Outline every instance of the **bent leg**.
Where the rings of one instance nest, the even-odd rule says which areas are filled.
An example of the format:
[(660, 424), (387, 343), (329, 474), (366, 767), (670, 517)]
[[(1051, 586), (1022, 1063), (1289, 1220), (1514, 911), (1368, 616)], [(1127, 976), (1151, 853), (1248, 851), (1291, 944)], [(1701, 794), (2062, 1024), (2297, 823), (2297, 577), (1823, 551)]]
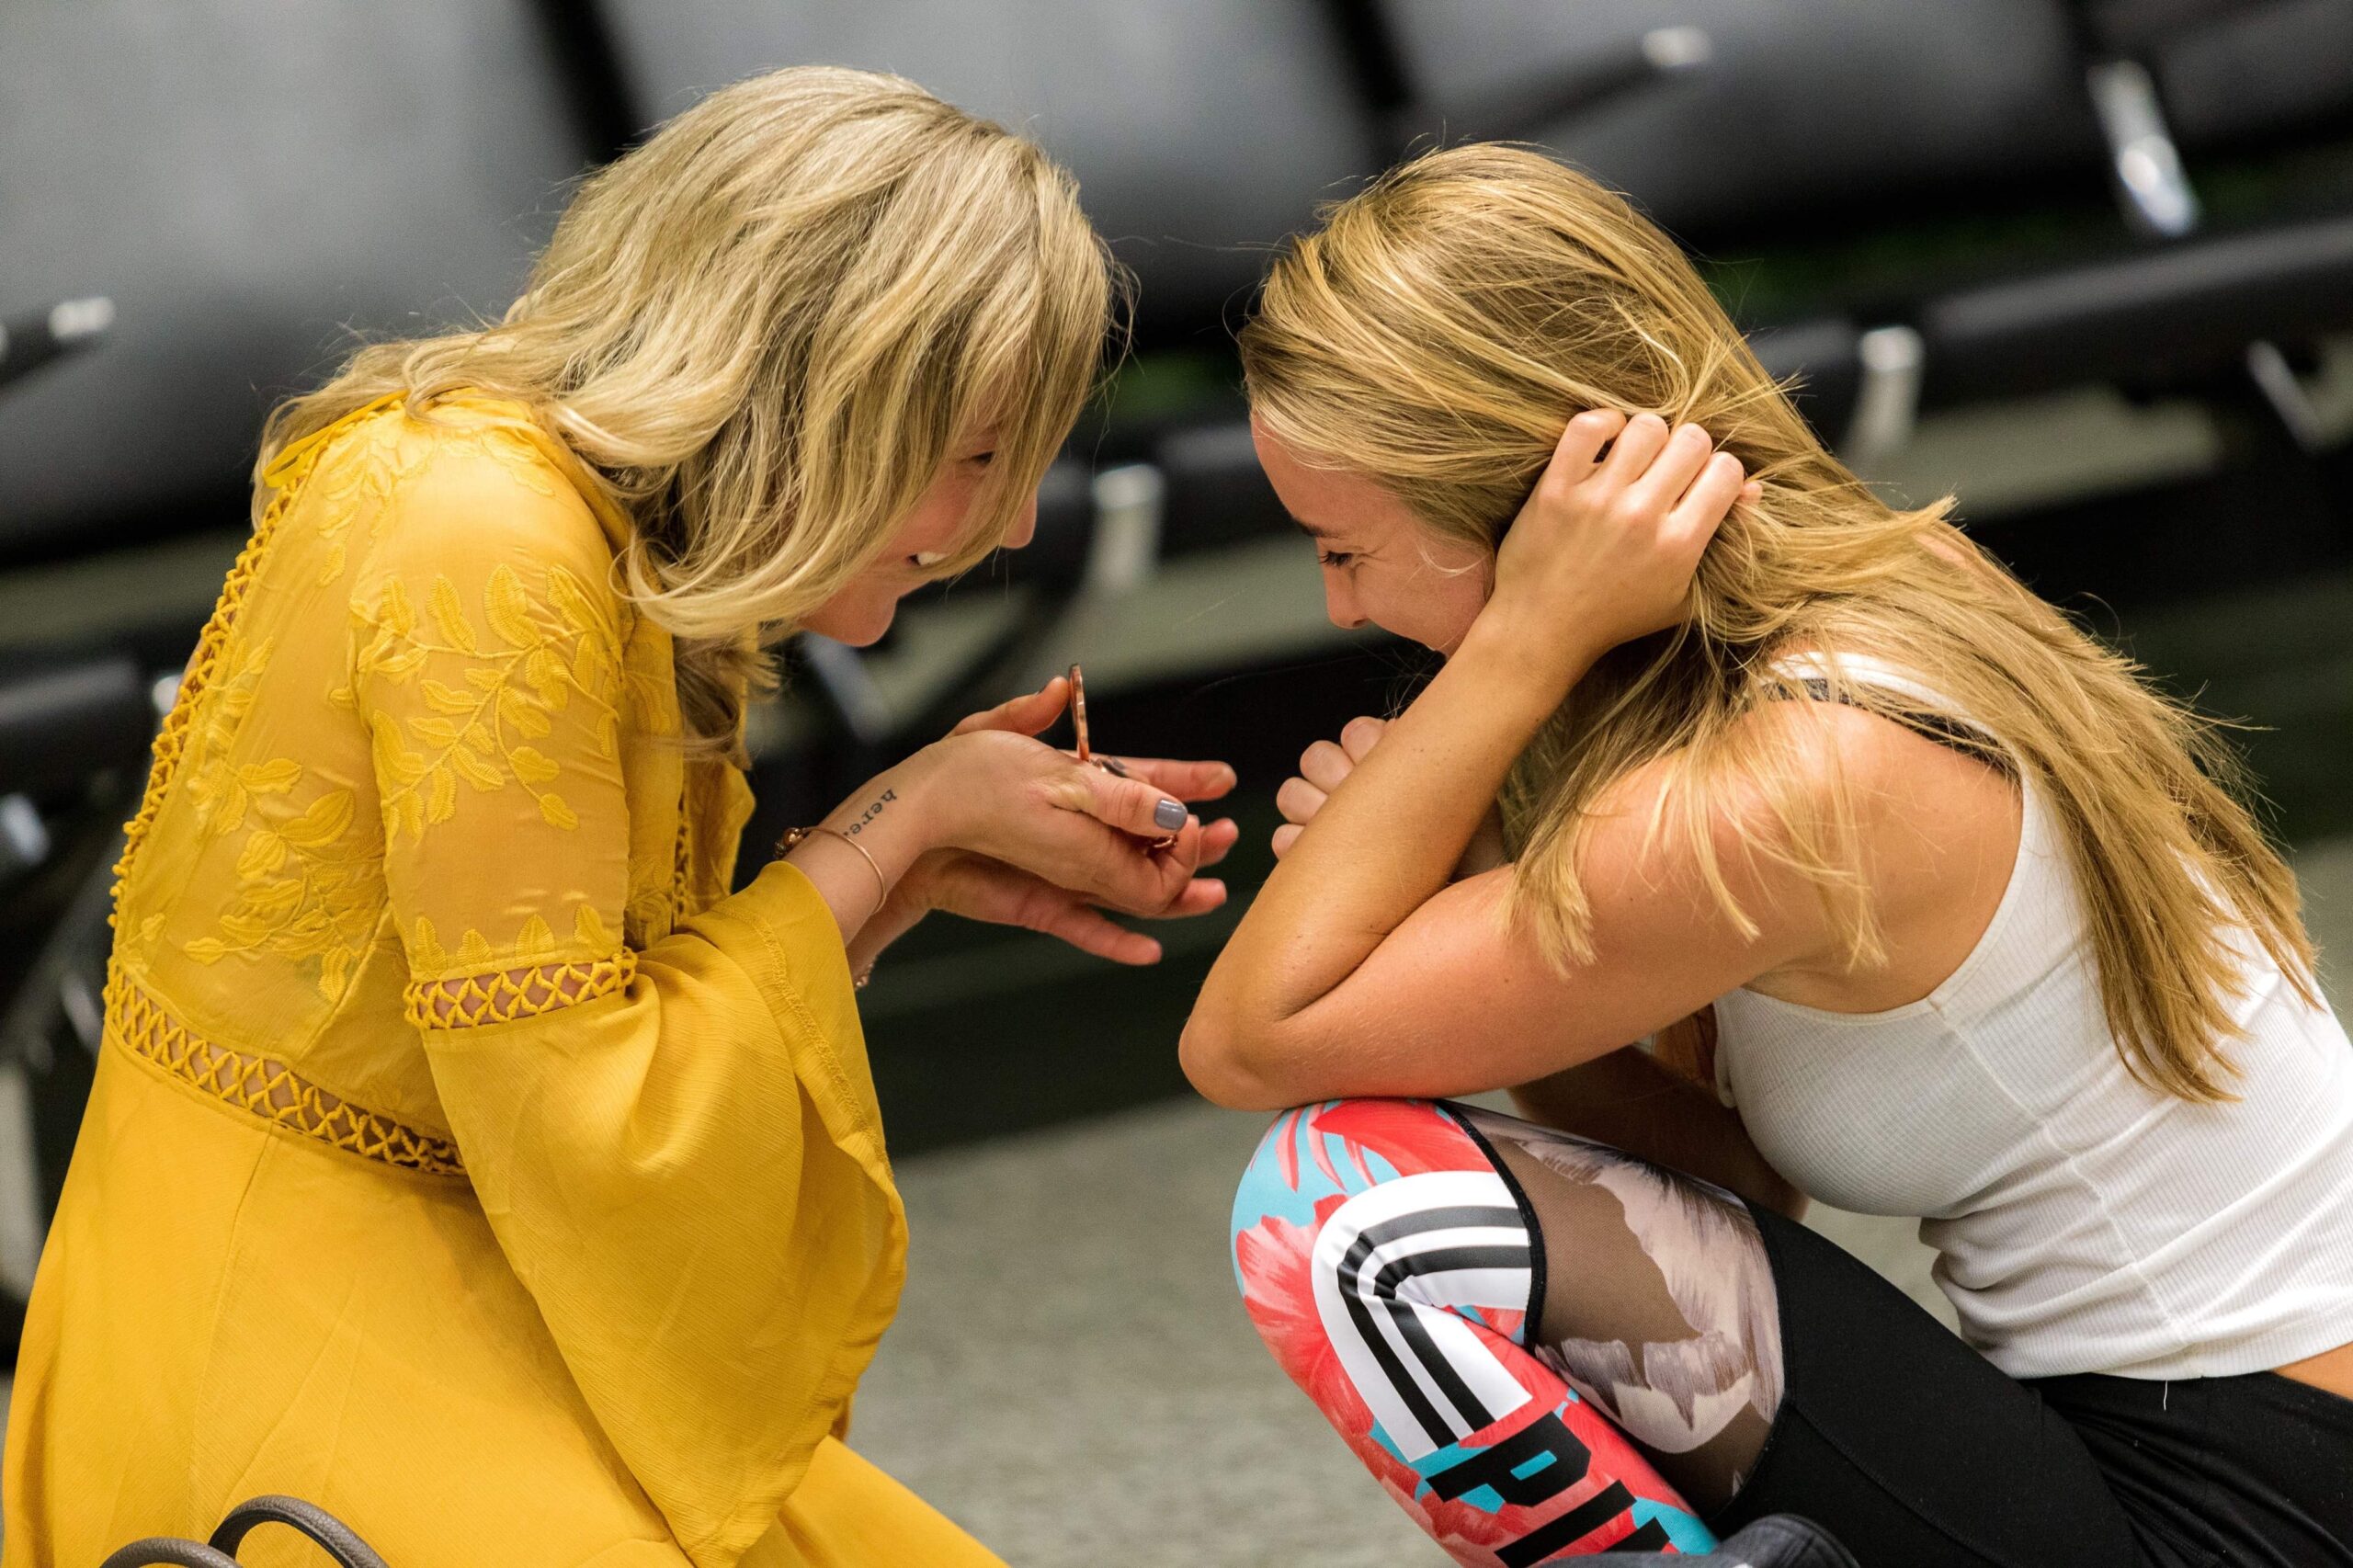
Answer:
[[(1630, 1467), (1625, 1483), (1635, 1497), (1682, 1497), (1711, 1526), (1728, 1532), (1768, 1514), (1792, 1513), (1825, 1525), (1861, 1562), (1916, 1568), (2184, 1568), (2213, 1560), (2211, 1551), (2182, 1551), (2159, 1520), (2132, 1521), (2073, 1425), (1834, 1244), (1774, 1213), (1754, 1212), (1727, 1192), (1586, 1141), (1479, 1109), (1395, 1102), (1343, 1102), (1286, 1116), (1260, 1149), (1236, 1209), (1236, 1257), (1253, 1317), (1280, 1360), (1409, 1511), (1463, 1562), (1525, 1563), (1597, 1549), (1603, 1535), (1560, 1541), (1525, 1528), (1557, 1516), (1552, 1503), (1519, 1516), (1498, 1509), (1485, 1534), (1443, 1510), (1431, 1463), (1451, 1456), (1397, 1437), (1376, 1399), (1386, 1368), (1341, 1354), (1348, 1331), (1301, 1301), (1297, 1280), (1358, 1277), (1332, 1267), (1322, 1237), (1345, 1218), (1381, 1221), (1379, 1194), (1435, 1171), (1487, 1175), (1478, 1202), (1506, 1192), (1519, 1212), (1529, 1273), (1527, 1288), (1436, 1270), (1419, 1301), (1449, 1310), (1540, 1407), (1557, 1390), (1598, 1475), (1623, 1462), (1665, 1479), (1645, 1493)], [(1418, 1361), (1394, 1354), (1407, 1379), (1421, 1385)], [(1480, 1433), (1456, 1449), (1486, 1449), (1497, 1438)], [(1495, 1423), (1501, 1437), (1525, 1411)]]
[(1463, 1107), (1454, 1108), (1516, 1184), (1546, 1245), (1547, 1274), (1530, 1347), (1634, 1441), (1664, 1475), (1706, 1517), (1728, 1503), (1756, 1467), (1782, 1398), (1782, 1346), (1774, 1278), (1756, 1221), (1742, 1200), (1711, 1184), (1593, 1142), (1496, 1113)]
[(1282, 1365), (1403, 1507), (1461, 1563), (1514, 1568), (1597, 1550), (1705, 1551), (1714, 1540), (1633, 1443), (1529, 1346), (1532, 1316), (1540, 1310), (1542, 1244), (1527, 1206), (1481, 1143), (1449, 1108), (1416, 1101), (1344, 1101), (1285, 1114), (1263, 1142), (1238, 1194), (1233, 1233), (1237, 1275), (1254, 1323)]

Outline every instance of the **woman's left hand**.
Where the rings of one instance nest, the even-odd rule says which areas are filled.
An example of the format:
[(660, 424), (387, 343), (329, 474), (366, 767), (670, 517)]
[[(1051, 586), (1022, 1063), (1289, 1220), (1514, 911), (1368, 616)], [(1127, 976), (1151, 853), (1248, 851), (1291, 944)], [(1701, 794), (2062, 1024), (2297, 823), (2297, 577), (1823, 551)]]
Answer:
[[(1057, 938), (1089, 954), (1123, 964), (1148, 965), (1162, 958), (1161, 943), (1151, 937), (1119, 925), (1079, 894), (985, 856), (960, 850), (939, 850), (922, 857), (893, 891), (892, 902), (911, 916), (935, 910), (973, 920), (1029, 929)], [(1228, 898), (1225, 884), (1220, 880), (1196, 878), (1159, 918), (1201, 915), (1222, 906)], [(1223, 859), (1238, 831), (1229, 820), (1203, 829), (1201, 867)]]
[(1734, 504), (1760, 494), (1732, 454), (1716, 451), (1709, 434), (1693, 424), (1671, 427), (1654, 414), (1627, 417), (1609, 410), (1589, 410), (1570, 420), (1543, 474), (1497, 550), (1495, 589), (1480, 619), (1497, 628), (1525, 656), (1537, 657), (1568, 641), (1563, 653), (1586, 662), (1610, 648), (1675, 624), (1687, 615), (1690, 584), (1704, 549)]
[[(1157, 962), (1162, 951), (1156, 939), (1117, 924), (1078, 892), (983, 854), (942, 848), (920, 857), (895, 886), (875, 927), (894, 937), (934, 910), (978, 921), (1025, 928), (1053, 937), (1094, 956), (1133, 966)], [(1182, 801), (1198, 801), (1221, 799), (1235, 786), (1235, 773), (1224, 763), (1120, 756), (1123, 771)], [(1068, 704), (1068, 682), (1058, 676), (1040, 689), (961, 721), (953, 734), (994, 729), (1034, 736), (1055, 722)], [(1173, 918), (1206, 915), (1227, 903), (1228, 890), (1221, 880), (1195, 877), (1157, 917)], [(1197, 869), (1212, 866), (1224, 859), (1238, 837), (1238, 826), (1228, 818), (1203, 825)]]

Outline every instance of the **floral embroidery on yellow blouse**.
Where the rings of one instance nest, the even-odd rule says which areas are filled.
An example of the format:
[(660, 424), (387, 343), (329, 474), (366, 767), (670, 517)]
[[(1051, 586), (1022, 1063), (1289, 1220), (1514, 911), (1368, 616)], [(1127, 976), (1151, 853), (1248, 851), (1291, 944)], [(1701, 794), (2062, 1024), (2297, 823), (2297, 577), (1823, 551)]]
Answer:
[(806, 880), (781, 864), (727, 893), (749, 795), (735, 769), (681, 749), (669, 638), (616, 595), (614, 553), (627, 537), (560, 444), (518, 406), (464, 393), (417, 415), (387, 399), (286, 449), (267, 474), (272, 495), (192, 662), (123, 856), (99, 1077), (30, 1311), (5, 1460), (5, 1564), (87, 1564), (142, 1534), (206, 1534), (225, 1506), (260, 1491), (299, 1494), (346, 1516), (393, 1562), (992, 1563), (995, 1559), (838, 1443), (851, 1392), (895, 1305), (904, 1244), (839, 932)]

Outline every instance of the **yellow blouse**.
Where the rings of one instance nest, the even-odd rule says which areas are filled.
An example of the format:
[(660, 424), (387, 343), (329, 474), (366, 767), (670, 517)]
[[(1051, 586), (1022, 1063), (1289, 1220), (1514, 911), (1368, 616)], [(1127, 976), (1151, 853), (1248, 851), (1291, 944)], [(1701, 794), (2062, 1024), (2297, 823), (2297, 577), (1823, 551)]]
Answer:
[(899, 1294), (905, 1242), (838, 930), (807, 881), (781, 863), (725, 895), (750, 795), (735, 769), (681, 751), (669, 637), (613, 592), (623, 521), (597, 502), (568, 451), (516, 405), (463, 394), (415, 418), (387, 399), (287, 449), (267, 474), (274, 498), (235, 568), (156, 747), (152, 780), (122, 859), (100, 1076), (35, 1291), (7, 1437), (5, 1563), (87, 1565), (135, 1535), (207, 1532), (227, 1505), (258, 1491), (305, 1494), (349, 1518), (394, 1564), (995, 1561), (833, 1440)]

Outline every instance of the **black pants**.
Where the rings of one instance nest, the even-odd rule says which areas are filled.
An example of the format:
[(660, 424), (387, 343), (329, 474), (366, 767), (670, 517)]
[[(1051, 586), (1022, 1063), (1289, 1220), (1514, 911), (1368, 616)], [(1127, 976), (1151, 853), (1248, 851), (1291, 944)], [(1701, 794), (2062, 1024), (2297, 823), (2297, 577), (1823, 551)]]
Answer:
[(2353, 1402), (2272, 1374), (2159, 1382), (2094, 1375), (2017, 1382), (1953, 1337), (1899, 1291), (1831, 1243), (1774, 1213), (1756, 1211), (1779, 1303), (1785, 1383), (1763, 1457), (1731, 1505), (1711, 1522), (1723, 1535), (1765, 1514), (1797, 1513), (1827, 1525), (1866, 1568), (2353, 1568)]

